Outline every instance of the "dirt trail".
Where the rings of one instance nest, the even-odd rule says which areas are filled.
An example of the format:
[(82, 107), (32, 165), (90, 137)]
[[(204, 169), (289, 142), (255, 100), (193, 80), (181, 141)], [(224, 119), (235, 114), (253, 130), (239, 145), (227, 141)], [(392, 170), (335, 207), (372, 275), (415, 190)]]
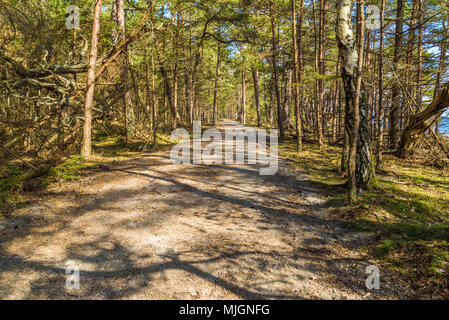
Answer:
[[(388, 282), (388, 277), (382, 275), (381, 282), (382, 288), (369, 296), (365, 284), (365, 267), (373, 263), (364, 259), (355, 248), (366, 242), (366, 236), (346, 233), (333, 218), (330, 209), (326, 207), (326, 193), (324, 187), (311, 182), (306, 175), (284, 160), (280, 160), (278, 173), (273, 176), (261, 176), (255, 165), (175, 165), (170, 159), (168, 151), (154, 154), (147, 154), (106, 171), (97, 170), (75, 183), (67, 183), (55, 190), (40, 202), (22, 210), (8, 220), (0, 223), (0, 298), (19, 299), (66, 298), (109, 299), (113, 298), (136, 299), (359, 299), (375, 296), (383, 298), (398, 298), (403, 290)], [(79, 291), (66, 289), (66, 267), (70, 261), (80, 267), (81, 274)], [(221, 128), (236, 126), (231, 122), (222, 122)]]

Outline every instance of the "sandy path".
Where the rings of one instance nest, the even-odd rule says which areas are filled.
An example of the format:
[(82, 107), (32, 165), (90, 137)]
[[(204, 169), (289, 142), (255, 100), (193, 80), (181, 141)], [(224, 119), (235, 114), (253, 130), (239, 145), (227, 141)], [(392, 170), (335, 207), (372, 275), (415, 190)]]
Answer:
[[(75, 183), (65, 184), (40, 202), (22, 210), (10, 220), (0, 223), (0, 298), (25, 299), (57, 298), (206, 299), (277, 298), (310, 299), (354, 299), (367, 298), (365, 267), (370, 264), (353, 249), (363, 244), (364, 238), (341, 229), (326, 206), (326, 195), (323, 187), (309, 181), (306, 174), (285, 161), (280, 161), (278, 174), (271, 176), (260, 176), (257, 166), (245, 165), (173, 165), (167, 151), (155, 154), (147, 154), (106, 171), (98, 170)], [(81, 269), (80, 290), (66, 289), (66, 267), (69, 260)], [(372, 295), (384, 298), (397, 297), (400, 290), (386, 280), (381, 278), (382, 289)], [(222, 122), (220, 127), (235, 126), (232, 122)]]

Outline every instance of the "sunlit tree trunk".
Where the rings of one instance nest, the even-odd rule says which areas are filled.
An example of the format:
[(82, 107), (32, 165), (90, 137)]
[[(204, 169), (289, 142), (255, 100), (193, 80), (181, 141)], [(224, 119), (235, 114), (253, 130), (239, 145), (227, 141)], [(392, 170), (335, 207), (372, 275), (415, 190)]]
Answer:
[(246, 73), (245, 66), (243, 66), (242, 75), (242, 88), (241, 107), (241, 120), (242, 124), (245, 124), (246, 122)]
[(94, 7), (94, 16), (92, 33), (90, 57), (89, 58), (89, 66), (87, 78), (86, 93), (84, 112), (83, 141), (82, 145), (81, 154), (84, 158), (89, 159), (91, 156), (91, 133), (92, 129), (91, 125), (92, 121), (92, 110), (94, 94), (95, 80), (95, 74), (97, 57), (98, 49), (98, 41), (100, 29), (101, 5), (101, 0), (96, 0)]
[(252, 70), (252, 74), (254, 89), (255, 98), (256, 108), (258, 127), (261, 127), (262, 123), (261, 119), (260, 100), (259, 83), (259, 79), (258, 70), (253, 67)]
[[(319, 82), (317, 78), (314, 83), (315, 99), (316, 103), (314, 103), (315, 107), (315, 113), (316, 115), (314, 121), (315, 136), (319, 145), (321, 145), (320, 133), (322, 130), (318, 129), (321, 128), (321, 121), (318, 121), (318, 118), (321, 118), (321, 112), (320, 107), (321, 109), (320, 95)], [(316, 4), (315, 0), (312, 0), (313, 21), (314, 41), (314, 61), (315, 73), (320, 74), (319, 52), (318, 35), (318, 25), (316, 9)]]
[(276, 98), (277, 110), (277, 119), (279, 131), (280, 138), (284, 138), (284, 129), (282, 125), (282, 110), (279, 87), (278, 75), (277, 56), (277, 43), (275, 27), (275, 17), (273, 5), (273, 1), (271, 0), (269, 1), (270, 6), (271, 30), (272, 32), (272, 59), (274, 78), (274, 86)]
[(302, 99), (301, 90), (300, 86), (302, 81), (302, 30), (303, 12), (304, 0), (300, 0), (300, 11), (298, 21), (296, 24), (296, 0), (292, 0), (292, 19), (294, 60), (295, 94), (295, 123), (297, 139), (297, 151), (302, 151), (302, 137), (303, 133), (302, 126), (301, 109)]
[(213, 117), (212, 122), (214, 126), (216, 124), (217, 110), (217, 104), (218, 84), (219, 78), (220, 58), (220, 44), (218, 41), (217, 48), (217, 60), (215, 74), (214, 90), (213, 99)]
[(320, 17), (319, 40), (319, 70), (320, 78), (318, 81), (318, 88), (319, 92), (318, 94), (317, 117), (317, 129), (318, 145), (322, 147), (323, 141), (323, 127), (322, 129), (323, 121), (323, 114), (325, 91), (325, 85), (324, 81), (325, 71), (325, 56), (326, 22), (327, 0), (320, 0)]
[(385, 1), (387, 0), (382, 0), (381, 4), (380, 13), (380, 36), (379, 53), (378, 82), (378, 94), (377, 129), (377, 133), (376, 164), (376, 169), (379, 170), (382, 166), (382, 150), (384, 130), (384, 111), (383, 102), (384, 98), (383, 77), (384, 53), (384, 23)]
[(403, 36), (404, 14), (404, 0), (397, 0), (396, 16), (395, 37), (394, 53), (393, 62), (394, 74), (392, 92), (392, 104), (390, 112), (390, 148), (396, 150), (399, 140), (399, 135), (401, 108), (401, 93), (400, 84), (402, 73), (401, 67), (402, 54)]

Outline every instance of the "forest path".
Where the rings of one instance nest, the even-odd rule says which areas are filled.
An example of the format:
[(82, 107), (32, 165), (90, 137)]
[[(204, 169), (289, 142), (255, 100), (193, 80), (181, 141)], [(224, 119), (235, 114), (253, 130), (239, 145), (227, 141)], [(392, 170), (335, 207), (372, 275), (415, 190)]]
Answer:
[[(371, 297), (365, 286), (365, 267), (373, 263), (366, 260), (354, 249), (364, 243), (366, 236), (346, 233), (338, 224), (327, 207), (325, 187), (310, 181), (307, 175), (285, 160), (279, 160), (279, 172), (272, 176), (261, 176), (256, 165), (174, 165), (168, 151), (144, 155), (107, 170), (97, 170), (76, 182), (63, 184), (38, 203), (21, 210), (7, 221), (0, 224), (0, 298), (20, 299), (63, 298), (110, 299), (114, 298), (149, 299), (358, 299)], [(81, 269), (80, 290), (66, 289), (66, 267), (73, 263)], [(372, 294), (382, 298), (397, 298), (396, 287), (381, 277), (382, 289)], [(236, 127), (235, 122), (220, 122), (219, 128)]]

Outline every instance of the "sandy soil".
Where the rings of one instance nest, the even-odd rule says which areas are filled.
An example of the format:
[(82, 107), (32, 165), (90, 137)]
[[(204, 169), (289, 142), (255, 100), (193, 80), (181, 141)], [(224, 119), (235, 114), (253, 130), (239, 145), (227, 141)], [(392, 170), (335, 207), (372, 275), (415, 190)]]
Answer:
[[(41, 201), (19, 211), (12, 217), (0, 223), (0, 299), (240, 299), (342, 299), (405, 298), (403, 286), (391, 280), (390, 274), (381, 271), (381, 290), (367, 291), (365, 267), (374, 263), (361, 254), (359, 248), (371, 239), (365, 235), (350, 233), (342, 228), (326, 203), (331, 190), (310, 181), (307, 175), (284, 160), (280, 160), (278, 173), (273, 176), (260, 176), (257, 165), (175, 165), (170, 159), (168, 151), (154, 154), (148, 154), (111, 168), (91, 170), (90, 174), (75, 183), (66, 183), (49, 191)], [(80, 290), (66, 288), (66, 266), (76, 264), (81, 269)], [(221, 129), (236, 126), (231, 122), (221, 122)]]

